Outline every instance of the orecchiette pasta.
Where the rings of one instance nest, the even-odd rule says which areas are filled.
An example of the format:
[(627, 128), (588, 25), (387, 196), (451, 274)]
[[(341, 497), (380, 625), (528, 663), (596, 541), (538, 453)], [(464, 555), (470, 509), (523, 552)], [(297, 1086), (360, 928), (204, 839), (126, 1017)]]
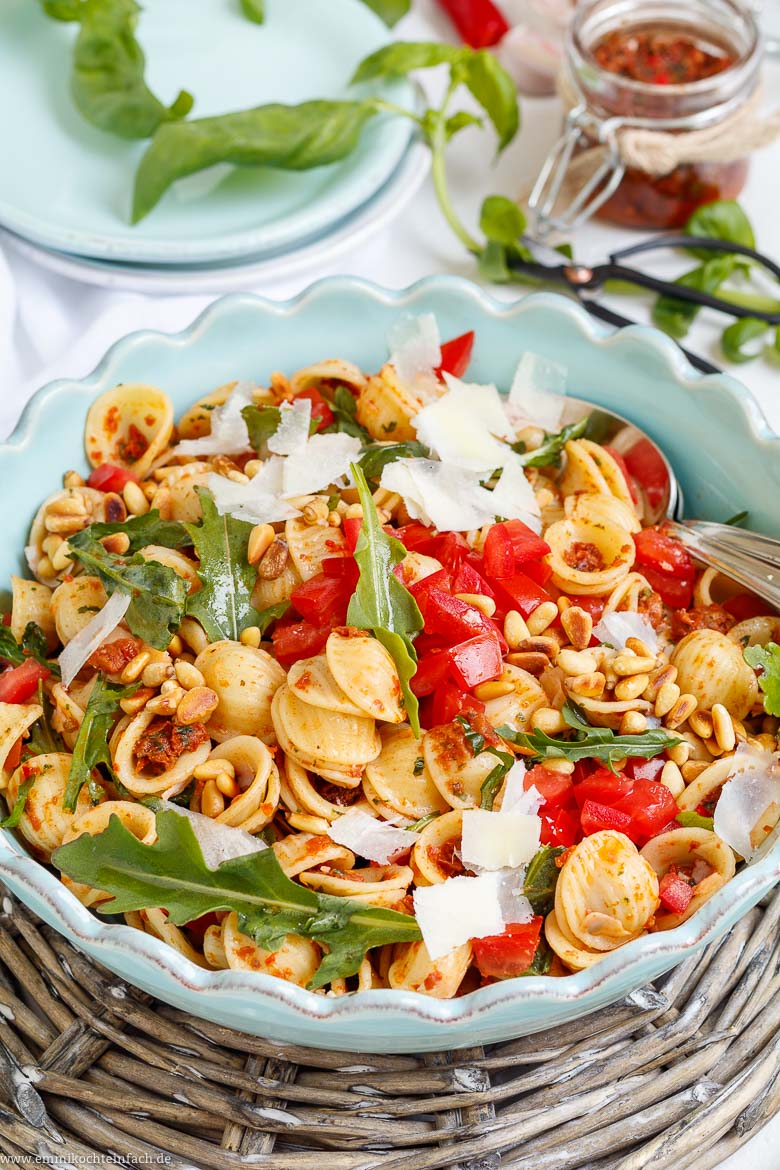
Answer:
[[(119, 385), (98, 397), (86, 414), (84, 474), (70, 470), (35, 513), (25, 551), (32, 579), (12, 576), (0, 675), (0, 786), (10, 829), (39, 860), (56, 866), (70, 895), (106, 915), (123, 879), (121, 865), (86, 871), (84, 857), (106, 847), (156, 859), (146, 887), (124, 919), (204, 968), (270, 975), (335, 996), (388, 987), (446, 999), (521, 973), (557, 977), (590, 967), (617, 949), (687, 921), (750, 860), (780, 819), (779, 720), (770, 697), (780, 685), (780, 616), (720, 573), (698, 564), (661, 522), (658, 482), (645, 476), (636, 429), (626, 426), (609, 444), (557, 435), (503, 405), (494, 388), (441, 376), (427, 321), (419, 350), (369, 373), (336, 356), (270, 377), (268, 385), (193, 386), (194, 403), (177, 421), (165, 390), (141, 383)], [(202, 880), (184, 881), (190, 866), (218, 867), (243, 878), (261, 913), (254, 917), (236, 895), (205, 898)], [(172, 835), (190, 845), (166, 853)], [(351, 931), (340, 954), (339, 930)]]

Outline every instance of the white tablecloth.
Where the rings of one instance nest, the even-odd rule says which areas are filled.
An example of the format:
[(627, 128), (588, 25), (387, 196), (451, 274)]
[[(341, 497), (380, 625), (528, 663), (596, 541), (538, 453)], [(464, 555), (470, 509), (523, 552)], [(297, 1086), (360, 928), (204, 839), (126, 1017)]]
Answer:
[[(0, 250), (0, 438), (10, 433), (26, 400), (41, 385), (52, 378), (87, 374), (111, 343), (131, 330), (148, 327), (171, 332), (183, 327), (209, 302), (205, 296), (152, 298), (106, 291), (51, 274), (16, 254)], [(258, 287), (255, 291), (280, 299), (296, 294), (311, 280), (327, 274), (352, 274), (399, 288), (429, 274), (447, 272), (475, 278), (474, 265), (443, 222), (428, 183), (391, 229), (325, 269)], [(524, 189), (560, 128), (560, 111), (554, 99), (523, 100), (523, 131), (498, 163), (493, 161), (494, 145), (489, 135), (469, 130), (451, 146), (449, 164), (455, 201), (467, 223), (476, 225), (480, 201), (488, 192), (515, 193)], [(753, 221), (760, 249), (780, 257), (780, 216), (777, 211), (780, 144), (756, 157), (742, 201)], [(780, 365), (761, 360), (736, 370), (756, 396), (773, 426), (780, 432)], [(780, 1121), (779, 1117), (736, 1155), (726, 1161), (720, 1170), (779, 1170)], [(610, 249), (631, 240), (632, 235), (598, 225), (585, 227), (577, 237), (577, 257), (585, 262), (602, 260)], [(431, 0), (418, 0), (416, 12), (401, 25), (398, 33), (406, 39), (443, 39), (450, 31)], [(718, 318), (702, 313), (686, 344), (722, 365), (717, 349)], [(636, 320), (648, 321), (647, 297), (612, 300), (613, 306)], [(767, 91), (780, 93), (780, 63), (768, 68)], [(522, 295), (522, 289), (496, 288), (494, 294), (506, 298)]]

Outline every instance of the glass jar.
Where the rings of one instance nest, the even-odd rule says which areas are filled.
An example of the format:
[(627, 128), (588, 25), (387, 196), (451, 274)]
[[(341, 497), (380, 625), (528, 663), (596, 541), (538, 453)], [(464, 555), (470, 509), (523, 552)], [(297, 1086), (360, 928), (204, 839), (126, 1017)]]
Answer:
[[(738, 0), (584, 0), (577, 8), (568, 34), (564, 81), (575, 104), (568, 117), (566, 134), (550, 156), (532, 197), (532, 207), (553, 227), (571, 228), (591, 214), (636, 228), (680, 228), (698, 206), (714, 200), (736, 198), (748, 174), (749, 160), (681, 164), (661, 177), (621, 164), (617, 146), (619, 131), (628, 128), (681, 133), (713, 127), (738, 112), (754, 96), (760, 76), (761, 40), (753, 13)], [(573, 201), (568, 219), (551, 215), (554, 201), (573, 154), (596, 143), (606, 148), (606, 161)]]

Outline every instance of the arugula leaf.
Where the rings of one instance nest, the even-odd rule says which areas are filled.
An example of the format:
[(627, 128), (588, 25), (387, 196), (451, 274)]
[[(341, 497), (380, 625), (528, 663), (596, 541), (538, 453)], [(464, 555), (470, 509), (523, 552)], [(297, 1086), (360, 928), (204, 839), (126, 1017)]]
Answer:
[(677, 814), (675, 819), (682, 827), (689, 828), (701, 828), (714, 831), (714, 818), (701, 815), (692, 810), (683, 810)]
[(721, 346), (725, 356), (730, 361), (736, 363), (743, 363), (751, 361), (760, 356), (764, 345), (747, 350), (745, 346), (749, 343), (764, 337), (772, 327), (769, 323), (758, 318), (744, 317), (736, 320), (722, 332)]
[(270, 951), (278, 948), (289, 933), (307, 936), (328, 948), (310, 985), (313, 990), (334, 979), (354, 975), (368, 949), (388, 943), (420, 939), (420, 932), (414, 917), (339, 897), (317, 893), (286, 878), (272, 849), (229, 860), (214, 870), (207, 867), (189, 819), (167, 809), (156, 813), (157, 843), (144, 846), (114, 815), (101, 835), (80, 837), (57, 850), (52, 859), (57, 868), (75, 880), (111, 893), (114, 899), (101, 905), (98, 912), (112, 914), (163, 906), (173, 924), (182, 925), (214, 910), (236, 911), (241, 929)]
[(462, 55), (453, 71), (453, 80), (462, 80), (475, 99), (491, 120), (499, 140), (498, 153), (502, 152), (516, 136), (520, 123), (516, 84), (493, 53), (486, 49), (471, 51), (463, 48)]
[(415, 736), (420, 737), (418, 702), (409, 684), (416, 671), (417, 658), (412, 641), (414, 634), (423, 628), (424, 622), (416, 601), (391, 570), (407, 555), (404, 545), (384, 532), (362, 469), (353, 463), (351, 469), (362, 507), (363, 519), (354, 556), (360, 571), (359, 580), (348, 606), (347, 623), (358, 628), (371, 630), (392, 656), (400, 679), (406, 713)]
[(263, 24), (265, 19), (265, 0), (240, 0), (241, 7), (244, 14), (250, 21), (259, 24)]
[(561, 869), (556, 864), (556, 859), (565, 852), (564, 847), (546, 845), (541, 848), (531, 861), (526, 872), (523, 891), (536, 915), (545, 915), (553, 909), (555, 890)]
[(10, 628), (6, 626), (0, 626), (0, 658), (15, 665), (19, 665), (24, 661), (25, 655), (11, 632)]
[[(202, 583), (201, 589), (189, 595), (186, 604), (186, 613), (198, 619), (211, 642), (224, 639), (239, 640), (241, 632), (248, 627), (260, 624), (260, 615), (251, 603), (251, 596), (256, 580), (256, 569), (249, 563), (247, 551), (253, 524), (228, 515), (220, 516), (210, 492), (204, 488), (197, 488), (202, 507), (202, 521), (200, 525), (186, 524), (199, 560), (198, 575)], [(271, 614), (269, 622), (279, 614)]]
[(42, 709), (42, 714), (36, 722), (31, 727), (29, 737), (23, 746), (23, 752), (25, 757), (65, 751), (66, 747), (60, 735), (51, 727), (52, 704), (43, 689), (42, 681), (38, 680), (37, 701)]
[(507, 261), (507, 246), (490, 239), (487, 244), (478, 254), (477, 261), (479, 274), (487, 281), (491, 283), (507, 283), (514, 278)]
[[(730, 241), (755, 249), (755, 236), (749, 220), (741, 206), (735, 200), (720, 200), (701, 206), (691, 215), (684, 228), (684, 235), (703, 236)], [(712, 252), (704, 248), (698, 249), (690, 248), (693, 254), (706, 260), (712, 256)]]
[(296, 105), (270, 104), (243, 111), (185, 122), (162, 124), (156, 132), (139, 165), (135, 180), (132, 220), (135, 224), (148, 215), (175, 181), (219, 163), (230, 163), (237, 166), (267, 166), (291, 171), (305, 170), (339, 161), (355, 150), (365, 124), (380, 110), (376, 100), (368, 99), (364, 101), (309, 101)]
[(255, 452), (260, 453), (268, 439), (276, 432), (281, 421), (281, 412), (279, 407), (268, 405), (264, 406), (248, 405), (242, 408), (241, 414), (247, 427), (251, 447)]
[(556, 739), (537, 729), (530, 733), (521, 732), (505, 725), (498, 728), (497, 733), (507, 741), (531, 751), (538, 759), (563, 758), (575, 762), (581, 759), (602, 759), (610, 768), (615, 761), (627, 756), (646, 758), (651, 758), (680, 743), (680, 739), (671, 736), (661, 729), (652, 729), (638, 735), (616, 735), (611, 729), (591, 727), (575, 704), (567, 701), (562, 712), (567, 724), (577, 732), (575, 738), (570, 740)]
[[(71, 90), (75, 104), (85, 118), (100, 129), (128, 139), (148, 138), (163, 124), (186, 117), (193, 105), (193, 97), (183, 90), (170, 107), (165, 107), (147, 86), (144, 76), (145, 56), (134, 34), (140, 9), (134, 0), (83, 0), (75, 15), (66, 18), (80, 20), (80, 27), (74, 48)], [(66, 11), (76, 12), (70, 5)]]
[(360, 439), (366, 444), (373, 442), (369, 433), (356, 419), (357, 403), (353, 394), (344, 386), (337, 386), (329, 405), (331, 410), (335, 417), (335, 421), (325, 428), (325, 432), (334, 433), (344, 433)]
[(35, 776), (31, 776), (20, 785), (15, 803), (7, 816), (0, 823), (0, 828), (5, 829), (10, 829), (18, 827), (25, 810), (28, 796), (36, 778)]
[(90, 539), (96, 542), (107, 536), (124, 532), (130, 542), (128, 553), (133, 554), (150, 545), (156, 545), (172, 549), (178, 549), (191, 544), (191, 538), (184, 525), (178, 521), (162, 520), (158, 510), (152, 510), (143, 515), (129, 517), (124, 522), (109, 523), (94, 523), (78, 534), (85, 545)]
[(451, 64), (459, 60), (462, 50), (455, 45), (433, 42), (417, 42), (395, 41), (382, 47), (371, 54), (360, 63), (351, 79), (351, 84), (382, 78), (403, 76), (417, 69), (433, 67), (445, 63)]
[(117, 712), (119, 701), (135, 693), (139, 684), (122, 687), (107, 681), (102, 674), (98, 674), (88, 702), (73, 750), (70, 770), (62, 807), (71, 812), (75, 811), (81, 789), (87, 783), (93, 803), (97, 803), (103, 796), (103, 789), (94, 778), (93, 771), (99, 765), (105, 766), (111, 779), (116, 780), (112, 765), (108, 741)]
[(764, 697), (764, 709), (767, 714), (773, 716), (780, 716), (780, 646), (773, 642), (769, 642), (764, 646), (756, 645), (744, 647), (743, 656), (746, 663), (758, 671), (758, 682)]
[(366, 5), (375, 12), (388, 27), (393, 27), (404, 16), (408, 13), (411, 7), (411, 0), (362, 0)]
[(264, 633), (271, 623), (279, 619), (287, 612), (290, 607), (290, 601), (283, 601), (270, 606), (256, 613), (256, 620), (254, 624), (259, 627), (261, 634)]
[(560, 432), (553, 434), (546, 434), (544, 442), (537, 448), (531, 451), (525, 451), (522, 442), (513, 444), (512, 449), (520, 454), (522, 465), (526, 467), (536, 467), (555, 466), (559, 465), (563, 449), (568, 441), (574, 440), (582, 436), (588, 428), (589, 417), (587, 416), (577, 422), (563, 427)]
[[(702, 307), (692, 302), (685, 302), (663, 294), (658, 299), (652, 311), (653, 323), (677, 340), (684, 338)], [(720, 254), (711, 257), (698, 267), (680, 277), (675, 283), (711, 294), (715, 294), (722, 283), (732, 274), (739, 264), (738, 258), (728, 254)]]
[(21, 643), (17, 643), (9, 627), (0, 626), (0, 658), (14, 665), (22, 664), (28, 657), (33, 657), (53, 674), (60, 678), (60, 670), (56, 661), (49, 659), (47, 642), (45, 634), (35, 622), (31, 621), (27, 624), (23, 633)]
[(131, 631), (142, 640), (159, 649), (166, 649), (184, 615), (188, 584), (169, 567), (153, 560), (146, 561), (138, 552), (128, 558), (109, 553), (87, 528), (68, 538), (70, 553), (100, 579), (109, 596), (117, 590), (130, 595), (131, 601), (125, 619)]
[(398, 459), (415, 457), (430, 458), (430, 451), (425, 445), (415, 440), (385, 444), (373, 443), (364, 449), (360, 456), (358, 463), (368, 480), (379, 481), (385, 467)]
[(489, 810), (493, 809), (495, 798), (507, 773), (512, 767), (516, 759), (511, 753), (503, 752), (491, 746), (487, 750), (497, 756), (500, 762), (487, 775), (480, 788), (480, 808)]

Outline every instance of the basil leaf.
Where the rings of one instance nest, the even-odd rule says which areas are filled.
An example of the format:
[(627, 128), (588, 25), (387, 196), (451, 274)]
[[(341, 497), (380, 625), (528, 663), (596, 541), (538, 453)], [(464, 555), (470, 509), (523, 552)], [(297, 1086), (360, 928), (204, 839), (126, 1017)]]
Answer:
[(403, 76), (414, 70), (436, 66), (443, 63), (451, 64), (459, 59), (463, 51), (458, 46), (434, 42), (414, 42), (396, 41), (382, 47), (365, 58), (358, 66), (351, 80), (352, 84), (380, 78)]
[(18, 827), (25, 810), (28, 796), (36, 777), (31, 776), (21, 784), (18, 790), (17, 798), (9, 813), (4, 820), (0, 821), (0, 828), (5, 829), (10, 829)]
[(677, 814), (675, 818), (680, 825), (685, 828), (702, 828), (710, 831), (714, 831), (714, 818), (701, 815), (692, 810), (683, 810)]
[(259, 24), (263, 24), (265, 19), (265, 0), (240, 0), (241, 7), (244, 14), (250, 21)]
[(494, 54), (487, 49), (480, 49), (473, 52), (464, 51), (453, 73), (453, 77), (460, 76), (472, 95), (491, 120), (499, 140), (499, 154), (515, 137), (519, 128), (519, 110), (516, 85)]
[(750, 513), (746, 510), (742, 510), (724, 521), (725, 526), (729, 526), (740, 527), (747, 519)]
[(329, 403), (330, 408), (336, 420), (325, 428), (325, 432), (334, 433), (344, 433), (360, 439), (364, 443), (370, 444), (372, 440), (370, 434), (357, 420), (357, 402), (353, 394), (344, 386), (337, 386)]
[(506, 725), (498, 728), (497, 733), (506, 740), (533, 753), (538, 759), (564, 758), (574, 762), (583, 759), (597, 759), (605, 762), (609, 768), (618, 760), (626, 756), (645, 758), (651, 758), (680, 743), (680, 739), (671, 736), (661, 729), (652, 729), (637, 735), (616, 735), (611, 729), (591, 727), (573, 703), (567, 701), (562, 712), (567, 724), (578, 732), (573, 740), (555, 739), (536, 728), (531, 734), (517, 731)]
[(462, 130), (471, 126), (483, 127), (485, 121), (480, 117), (465, 111), (459, 111), (447, 118), (444, 126), (446, 141), (448, 142)]
[[(664, 295), (659, 297), (653, 309), (653, 322), (675, 339), (680, 339), (686, 336), (701, 307), (693, 302), (683, 302), (671, 296)], [(711, 294), (715, 294), (720, 286), (733, 272), (737, 265), (737, 257), (721, 254), (710, 258), (698, 267), (680, 277), (675, 283)]]
[(281, 412), (279, 407), (269, 405), (260, 407), (253, 405), (248, 405), (242, 408), (241, 414), (246, 424), (251, 447), (255, 452), (260, 453), (269, 438), (276, 433), (281, 421)]
[(509, 246), (514, 244), (526, 229), (526, 218), (522, 210), (515, 201), (504, 196), (490, 195), (483, 201), (480, 214), (480, 228), (488, 240)]
[(780, 646), (773, 642), (769, 642), (764, 646), (758, 645), (748, 646), (743, 649), (743, 657), (747, 664), (758, 671), (758, 683), (764, 697), (764, 707), (766, 714), (773, 716), (780, 716)]
[(541, 848), (530, 862), (525, 876), (523, 893), (528, 898), (535, 915), (547, 915), (553, 909), (555, 890), (561, 869), (556, 864), (556, 859), (565, 852), (565, 848), (546, 845)]
[(185, 117), (193, 106), (193, 97), (183, 90), (170, 107), (165, 107), (148, 87), (144, 78), (145, 56), (134, 34), (140, 7), (132, 0), (84, 0), (75, 18), (81, 22), (74, 49), (71, 88), (74, 101), (82, 116), (100, 129), (128, 139), (149, 138), (164, 123)]
[[(729, 241), (755, 249), (755, 236), (749, 220), (741, 206), (735, 200), (720, 200), (701, 206), (691, 215), (684, 228), (684, 234), (688, 235), (709, 237)], [(693, 254), (704, 259), (712, 257), (713, 253), (706, 249), (691, 249)]]
[(510, 753), (502, 752), (491, 746), (487, 750), (498, 757), (500, 761), (487, 775), (480, 788), (480, 809), (493, 810), (495, 798), (508, 772), (512, 767), (516, 758)]
[(532, 961), (529, 967), (517, 977), (523, 977), (548, 974), (552, 966), (553, 952), (543, 935), (541, 935)]
[(547, 434), (543, 443), (537, 448), (531, 451), (520, 450), (521, 444), (517, 443), (512, 445), (512, 449), (520, 453), (522, 466), (533, 467), (558, 466), (566, 443), (582, 436), (588, 428), (589, 417), (585, 417), (577, 422), (563, 427), (561, 431), (555, 434)]
[(484, 736), (473, 728), (464, 715), (459, 715), (455, 717), (454, 722), (460, 725), (463, 730), (463, 734), (474, 756), (481, 754), (485, 749), (486, 742)]
[(743, 363), (751, 361), (760, 356), (763, 346), (754, 347), (750, 350), (744, 349), (747, 344), (765, 336), (771, 328), (770, 323), (756, 318), (744, 317), (736, 320), (724, 330), (721, 339), (721, 347), (726, 358), (730, 361), (736, 363)]
[(110, 596), (117, 590), (130, 595), (131, 601), (125, 619), (132, 633), (156, 648), (166, 649), (184, 614), (188, 584), (169, 567), (153, 560), (146, 561), (138, 552), (129, 558), (109, 553), (99, 541), (95, 540), (88, 528), (68, 538), (70, 552), (91, 572), (98, 576)]
[(119, 701), (133, 694), (137, 689), (139, 684), (121, 687), (107, 681), (102, 675), (98, 674), (88, 702), (73, 750), (70, 770), (62, 806), (69, 811), (75, 811), (81, 790), (86, 782), (88, 786), (93, 803), (98, 803), (104, 792), (93, 776), (94, 769), (99, 765), (105, 766), (111, 779), (115, 779), (108, 743), (111, 731), (118, 712)]
[(202, 508), (202, 523), (186, 525), (199, 560), (198, 575), (202, 584), (201, 588), (187, 597), (186, 613), (199, 621), (211, 642), (227, 639), (238, 641), (243, 630), (260, 623), (260, 616), (251, 603), (251, 595), (257, 578), (256, 569), (249, 563), (247, 553), (252, 524), (228, 515), (220, 516), (211, 494), (206, 488), (197, 488)]
[(157, 843), (144, 845), (113, 815), (106, 830), (95, 836), (85, 835), (59, 848), (52, 859), (55, 866), (74, 880), (113, 894), (113, 900), (101, 904), (98, 912), (112, 915), (164, 905), (170, 922), (181, 926), (209, 912), (224, 910), (238, 913), (240, 929), (269, 951), (277, 950), (289, 933), (303, 935), (319, 942), (328, 950), (309, 986), (314, 990), (337, 978), (345, 978), (355, 973), (368, 950), (388, 943), (419, 940), (420, 932), (414, 917), (349, 899), (317, 893), (290, 880), (283, 871), (272, 848), (230, 860), (212, 870), (207, 867), (189, 819), (171, 810), (156, 812)]
[(507, 262), (507, 246), (494, 241), (490, 240), (477, 257), (479, 276), (491, 283), (508, 283), (514, 278)]
[(364, 449), (358, 461), (358, 465), (362, 468), (367, 480), (378, 481), (385, 467), (398, 459), (415, 457), (424, 458), (430, 458), (430, 451), (425, 445), (415, 440), (392, 444), (385, 444), (375, 443)]
[(132, 222), (137, 223), (153, 209), (171, 185), (179, 179), (220, 163), (229, 163), (239, 166), (267, 166), (285, 170), (305, 170), (334, 163), (349, 155), (357, 145), (366, 122), (379, 111), (376, 101), (314, 101), (294, 105), (270, 104), (239, 112), (174, 124), (161, 125), (142, 158), (136, 174), (133, 203)]
[(415, 736), (420, 737), (418, 702), (409, 684), (416, 671), (417, 658), (412, 641), (413, 635), (423, 628), (424, 622), (416, 601), (391, 570), (407, 555), (404, 546), (397, 540), (387, 535), (380, 523), (372, 496), (361, 468), (353, 463), (351, 469), (363, 512), (363, 519), (354, 555), (360, 574), (354, 594), (350, 600), (347, 615), (347, 624), (362, 629), (371, 630), (392, 656), (398, 672), (407, 716)]
[(419, 833), (429, 824), (443, 814), (437, 811), (434, 811), (424, 816), (417, 821), (407, 827), (409, 831)]
[(84, 4), (84, 0), (40, 0), (41, 6), (45, 14), (51, 18), (65, 22), (79, 21)]
[(150, 545), (156, 545), (172, 549), (177, 549), (191, 545), (191, 539), (184, 525), (178, 521), (162, 520), (158, 510), (152, 510), (143, 515), (130, 517), (123, 522), (109, 523), (94, 523), (70, 539), (71, 545), (86, 547), (91, 542), (97, 542), (106, 536), (124, 532), (130, 542), (128, 553), (133, 554)]
[(375, 12), (378, 17), (389, 27), (393, 27), (400, 19), (408, 13), (411, 7), (411, 0), (362, 0), (366, 5)]

